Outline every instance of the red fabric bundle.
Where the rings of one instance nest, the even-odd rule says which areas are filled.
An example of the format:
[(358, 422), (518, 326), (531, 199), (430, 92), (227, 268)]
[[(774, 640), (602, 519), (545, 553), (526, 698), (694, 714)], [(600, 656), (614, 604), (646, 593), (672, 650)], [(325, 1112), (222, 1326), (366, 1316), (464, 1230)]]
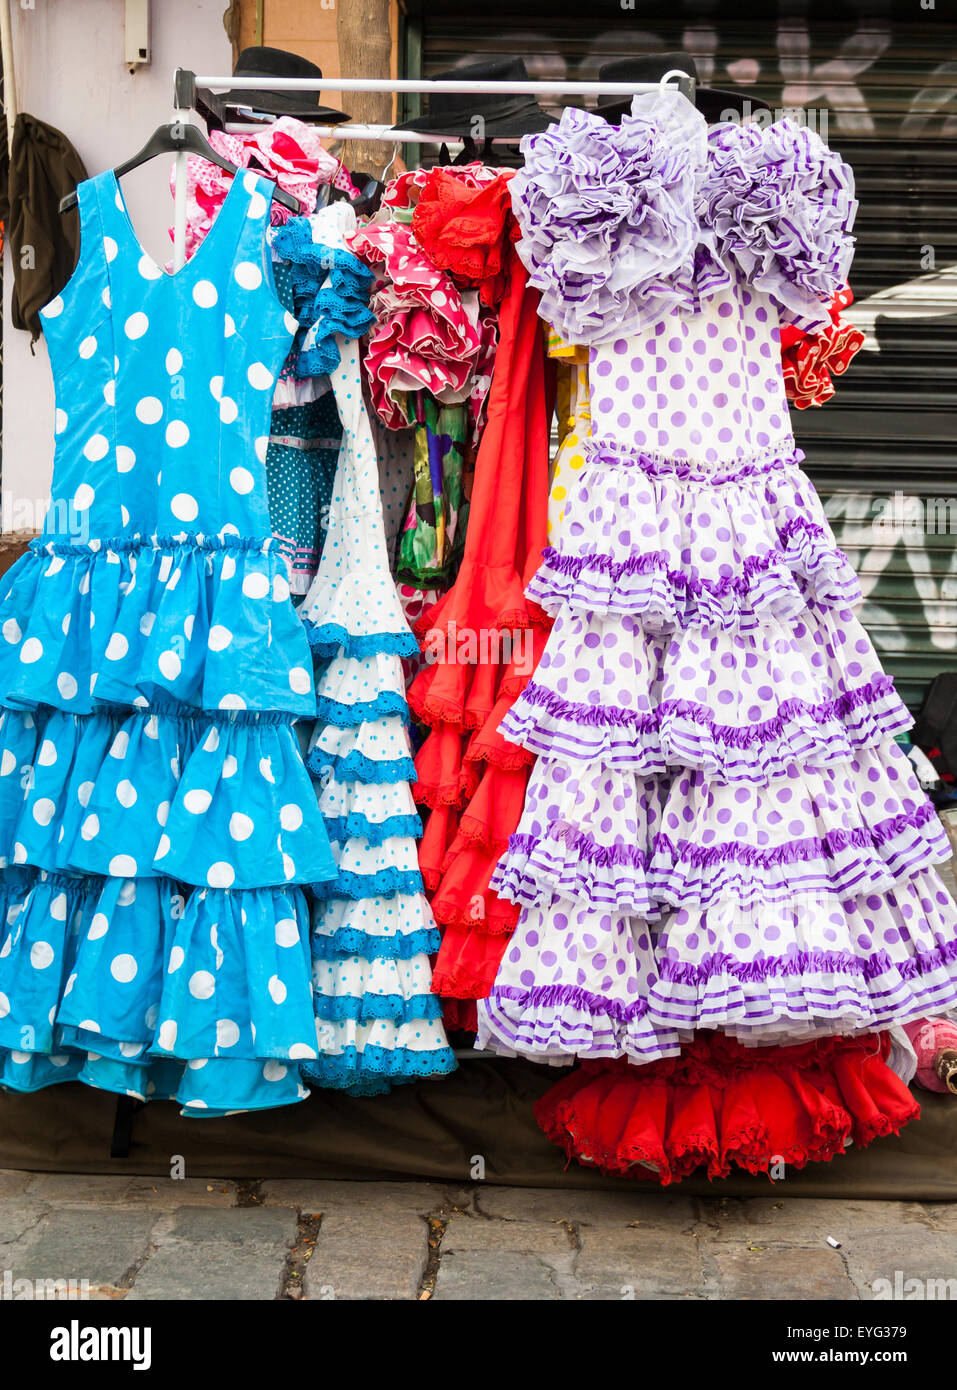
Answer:
[(832, 375), (841, 375), (864, 343), (864, 333), (840, 319), (840, 313), (854, 301), (849, 285), (835, 294), (830, 308), (831, 324), (821, 332), (809, 335), (790, 325), (781, 325), (782, 364), (787, 397), (799, 409), (823, 405), (835, 394)]
[(512, 211), (508, 183), (513, 171), (505, 171), (485, 186), (471, 187), (452, 171), (437, 167), (431, 170), (420, 193), (412, 220), (413, 231), (419, 244), (438, 268), (445, 270), (459, 286), (478, 288), (482, 302), (490, 306), (499, 305), (508, 284), (507, 268), (510, 245), (519, 239), (520, 232)]
[(583, 1063), (543, 1096), (534, 1108), (542, 1130), (571, 1157), (611, 1174), (671, 1184), (703, 1167), (710, 1179), (729, 1176), (732, 1166), (773, 1175), (777, 1165), (803, 1167), (809, 1162), (830, 1160), (850, 1143), (860, 1147), (901, 1128), (920, 1114), (911, 1092), (885, 1062), (887, 1035), (821, 1039), (793, 1046), (749, 1048), (722, 1034), (700, 1034), (676, 1058), (637, 1067), (625, 1059)]

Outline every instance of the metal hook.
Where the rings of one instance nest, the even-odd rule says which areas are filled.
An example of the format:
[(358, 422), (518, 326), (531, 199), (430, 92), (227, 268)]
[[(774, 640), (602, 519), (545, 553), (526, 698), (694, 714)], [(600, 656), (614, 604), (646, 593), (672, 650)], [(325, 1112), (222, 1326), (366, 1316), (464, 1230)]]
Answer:
[(671, 78), (685, 79), (689, 76), (687, 73), (679, 69), (669, 69), (659, 80), (659, 89), (663, 92), (666, 85), (670, 85)]
[(381, 180), (383, 184), (387, 182), (387, 175), (389, 171), (395, 163), (398, 156), (400, 146), (400, 142), (396, 142), (394, 145), (392, 156), (382, 173)]

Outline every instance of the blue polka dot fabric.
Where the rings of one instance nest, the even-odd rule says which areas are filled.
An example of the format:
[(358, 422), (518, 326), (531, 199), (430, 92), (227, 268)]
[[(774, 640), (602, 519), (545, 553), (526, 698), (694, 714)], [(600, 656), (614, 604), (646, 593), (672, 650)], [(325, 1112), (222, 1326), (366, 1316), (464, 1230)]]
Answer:
[(297, 1069), (318, 1054), (306, 884), (322, 885), (339, 873), (294, 724), (317, 711), (309, 643), (291, 602), (285, 562), (270, 534), (265, 465), (274, 382), (299, 324), (277, 298), (266, 240), (272, 184), (249, 171), (237, 176), (208, 235), (185, 267), (170, 275), (142, 251), (111, 171), (79, 186), (81, 254), (69, 285), (41, 312), (56, 382), (56, 452), (52, 500), (43, 533), (0, 586), (0, 1084), (24, 1092), (70, 1078), (137, 1098), (171, 1097), (191, 1116), (287, 1104), (308, 1094)]

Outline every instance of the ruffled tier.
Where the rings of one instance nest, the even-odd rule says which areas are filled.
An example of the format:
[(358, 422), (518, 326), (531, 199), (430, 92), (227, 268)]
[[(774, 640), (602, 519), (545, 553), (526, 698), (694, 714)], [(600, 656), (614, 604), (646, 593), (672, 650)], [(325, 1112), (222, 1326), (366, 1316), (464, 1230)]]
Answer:
[[(425, 900), (391, 898), (392, 920), (375, 899), (351, 905), (346, 913), (331, 913), (332, 903), (317, 912), (313, 951), (314, 1001), (319, 1058), (303, 1067), (303, 1076), (322, 1086), (343, 1089), (356, 1095), (387, 1092), (391, 1085), (450, 1072), (456, 1066), (441, 1023), (441, 1003), (431, 991), (431, 971), (428, 955), (410, 950), (420, 940), (434, 947), (434, 930)], [(351, 943), (362, 944), (362, 953), (345, 953)]]
[(411, 1023), (395, 1025), (381, 1020), (373, 1023), (361, 1024), (346, 1023), (325, 1025), (327, 1048), (316, 1061), (302, 1068), (303, 1078), (323, 1088), (342, 1090), (350, 1095), (384, 1095), (395, 1085), (447, 1075), (456, 1069), (455, 1055), (448, 1046), (441, 1021), (417, 1020)]
[(368, 513), (352, 513), (343, 492), (349, 480), (339, 476), (344, 471), (340, 460), (331, 519), (318, 572), (299, 612), (310, 645), (319, 656), (363, 658), (386, 652), (408, 657), (418, 653), (418, 644), (406, 622), (389, 569), (377, 485), (371, 499), (376, 509)]
[(383, 783), (341, 782), (330, 776), (317, 788), (319, 805), (330, 841), (340, 842), (353, 837), (362, 837), (371, 845), (381, 844), (385, 839), (395, 836), (410, 836), (417, 839), (423, 834), (423, 826), (408, 782)]
[(678, 1035), (669, 1024), (659, 1029), (649, 1016), (648, 996), (657, 976), (652, 943), (647, 928), (639, 921), (561, 901), (548, 908), (532, 907), (524, 909), (488, 998), (479, 1001), (477, 1046), (509, 1055), (523, 1055), (531, 1059), (566, 1063), (574, 1056), (598, 1058), (624, 1055), (641, 1062), (678, 1054)]
[(454, 1025), (449, 1024), (449, 1003), (454, 1000), (478, 1000), (487, 996), (493, 985), (511, 937), (517, 915), (505, 926), (495, 927), (499, 919), (481, 918), (471, 923), (461, 919), (443, 927), (441, 947), (433, 968), (433, 990), (442, 996), (447, 1026), (467, 1026), (473, 1033), (477, 1024), (470, 1014), (466, 1025), (460, 1021)]
[(469, 739), (459, 726), (440, 724), (431, 730), (416, 753), (415, 764), (417, 777), (413, 792), (416, 801), (436, 812), (463, 805), (474, 790), (476, 783), (475, 770), (463, 760)]
[(387, 716), (352, 728), (340, 728), (333, 725), (316, 726), (307, 754), (307, 767), (318, 778), (334, 777), (337, 782), (376, 784), (416, 781), (416, 774), (405, 722), (399, 716)]
[(314, 902), (312, 906), (312, 952), (315, 959), (331, 961), (343, 956), (360, 956), (369, 961), (384, 959), (408, 960), (418, 955), (433, 955), (439, 948), (440, 939), (428, 904), (421, 893), (371, 897), (356, 901), (343, 898)]
[(579, 771), (579, 767), (543, 759), (533, 772), (520, 824), (492, 878), (493, 890), (520, 904), (547, 903), (554, 895), (655, 920), (666, 906), (704, 908), (730, 901), (743, 908), (788, 901), (795, 895), (886, 891), (915, 871), (950, 857), (949, 842), (902, 749), (891, 741), (877, 750), (862, 750), (848, 766), (817, 771), (792, 765), (790, 776), (776, 779), (767, 788), (712, 783), (701, 771), (677, 777), (670, 783), (605, 769)]
[(311, 717), (315, 711), (311, 663), (304, 631), (291, 604), (285, 562), (271, 539), (253, 542), (228, 532), (209, 536), (186, 533), (158, 536), (136, 535), (81, 544), (36, 541), (4, 578), (0, 608), (0, 704), (31, 709), (42, 703), (77, 714), (91, 713), (96, 704), (141, 705), (166, 700), (210, 710), (280, 710)]
[(827, 610), (811, 603), (799, 620), (785, 623), (774, 617), (752, 631), (680, 631), (667, 638), (648, 634), (634, 618), (597, 617), (568, 610), (561, 612), (536, 673), (500, 724), (503, 735), (537, 755), (661, 776), (669, 768), (698, 768), (711, 780), (765, 784), (795, 763), (822, 768), (846, 764), (857, 752), (909, 727), (913, 720), (882, 669), (868, 636), (850, 610)]
[(768, 1041), (820, 1034), (875, 1030), (914, 1018), (941, 1014), (957, 1006), (957, 906), (934, 870), (924, 870), (898, 883), (892, 891), (844, 897), (819, 894), (745, 911), (728, 902), (706, 911), (680, 909), (660, 926), (656, 948), (658, 978), (648, 991), (649, 1016), (657, 1026), (681, 1029), (718, 1028), (747, 1040)]
[(788, 440), (762, 454), (723, 465), (705, 465), (645, 454), (611, 440), (588, 440), (585, 446), (588, 457), (567, 499), (561, 546), (545, 548), (542, 564), (526, 590), (528, 598), (554, 616), (566, 605), (590, 614), (634, 616), (649, 630), (666, 631), (689, 628), (750, 629), (774, 617), (788, 621), (804, 612), (810, 598), (823, 607), (846, 608), (861, 601), (860, 583), (835, 541), (818, 495), (798, 465), (803, 456)]
[(561, 1080), (534, 1105), (540, 1127), (569, 1157), (610, 1174), (671, 1184), (703, 1167), (710, 1179), (728, 1177), (733, 1167), (775, 1175), (810, 1162), (829, 1161), (849, 1145), (864, 1147), (877, 1137), (895, 1133), (920, 1114), (911, 1092), (884, 1062), (878, 1037), (821, 1041), (811, 1046), (747, 1049), (718, 1034), (698, 1038), (683, 1050), (680, 1059), (637, 1068), (625, 1061), (603, 1064), (586, 1063)]
[[(431, 991), (431, 975), (428, 956), (421, 954), (406, 958), (380, 957), (371, 960), (359, 955), (315, 958), (313, 964), (316, 1017), (320, 1024), (348, 1022), (363, 1024), (382, 1022), (397, 1024), (436, 1019), (441, 1016), (440, 1002)], [(325, 1039), (320, 1025), (319, 1034), (320, 1047), (324, 1048)]]
[(408, 691), (409, 705), (418, 720), (432, 727), (455, 726), (460, 730), (480, 729), (489, 719), (500, 699), (514, 699), (530, 678), (545, 650), (550, 622), (540, 611), (528, 610), (507, 625), (497, 616), (487, 625), (443, 617), (441, 600), (429, 613), (423, 636), (423, 650), (428, 660)]
[(352, 727), (390, 715), (408, 720), (408, 707), (405, 694), (405, 682), (400, 656), (387, 651), (360, 658), (341, 655), (334, 657), (316, 681), (317, 717), (321, 723), (331, 723), (341, 727)]
[(128, 878), (159, 875), (212, 887), (246, 889), (328, 879), (336, 868), (290, 716), (248, 712), (205, 714), (184, 709), (163, 708), (152, 711), (103, 711), (81, 716), (50, 708), (32, 714), (5, 710), (0, 727), (0, 865), (29, 863), (46, 869)]
[(337, 870), (336, 877), (311, 885), (317, 897), (341, 897), (355, 899), (419, 893), (423, 889), (415, 840), (408, 836), (391, 836), (373, 845), (364, 837), (354, 837), (334, 844), (332, 848)]
[(950, 858), (951, 848), (934, 809), (919, 786), (911, 764), (902, 748), (892, 741), (877, 749), (862, 749), (847, 766), (817, 771), (793, 765), (789, 777), (776, 779), (767, 787), (710, 785), (704, 773), (693, 772), (672, 782), (651, 848), (649, 875), (653, 896), (658, 902), (706, 908), (731, 901), (744, 910), (801, 896), (887, 891), (915, 871)]
[[(70, 1072), (80, 1081), (143, 1099), (165, 1094), (194, 1109), (215, 1113), (273, 1106), (301, 1098), (294, 1062), (316, 1056), (316, 1027), (312, 1008), (307, 907), (298, 889), (263, 889), (238, 892), (198, 889), (185, 899), (179, 886), (169, 879), (103, 879), (13, 869), (3, 874), (3, 938), (0, 947), (0, 1046), (12, 1055), (29, 1051), (38, 1061), (28, 1066), (14, 1059), (4, 1061), (4, 1083), (30, 1089)], [(53, 1060), (62, 1056), (81, 1059), (66, 1065)]]
[(542, 760), (536, 766), (531, 777), (520, 822), (492, 876), (490, 886), (499, 896), (522, 905), (548, 904), (555, 898), (583, 900), (649, 919), (658, 915), (648, 876), (650, 851), (660, 819), (658, 784), (611, 770), (584, 770), (558, 762)]
[[(434, 886), (432, 906), (437, 920), (445, 926), (459, 925), (478, 934), (509, 935), (517, 922), (517, 909), (498, 896), (491, 882), (494, 869), (506, 846), (509, 833), (519, 823), (528, 781), (528, 769), (509, 770), (493, 765), (486, 769), (475, 792), (455, 823), (455, 832), (442, 856), (438, 880)], [(474, 978), (464, 978), (460, 965), (453, 968), (468, 998), (477, 990)], [(448, 963), (444, 944), (435, 967), (440, 974), (447, 975)], [(441, 993), (456, 994), (447, 977)]]

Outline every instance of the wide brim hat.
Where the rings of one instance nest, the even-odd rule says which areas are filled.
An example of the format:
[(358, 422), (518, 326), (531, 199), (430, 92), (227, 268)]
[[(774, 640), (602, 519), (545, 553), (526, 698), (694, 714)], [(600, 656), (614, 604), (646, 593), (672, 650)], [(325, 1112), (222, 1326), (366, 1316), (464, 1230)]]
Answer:
[[(658, 82), (668, 71), (679, 70), (695, 80), (695, 105), (709, 123), (716, 123), (726, 111), (738, 116), (744, 115), (747, 110), (770, 110), (768, 103), (741, 91), (718, 89), (697, 85), (698, 74), (694, 58), (682, 51), (630, 57), (607, 63), (600, 68), (597, 80), (605, 82)], [(594, 110), (612, 124), (631, 111), (631, 97), (601, 97)]]
[[(396, 132), (411, 131), (449, 136), (470, 137), (480, 140), (487, 136), (513, 136), (517, 140), (525, 135), (543, 132), (555, 120), (539, 104), (532, 94), (514, 94), (495, 92), (452, 93), (431, 93), (429, 113), (410, 119), (391, 128)], [(530, 80), (524, 62), (518, 59), (491, 59), (470, 63), (434, 75), (435, 80), (455, 80), (497, 82)]]
[[(216, 101), (223, 108), (250, 108), (255, 111), (278, 116), (291, 116), (310, 123), (341, 123), (350, 119), (347, 113), (320, 104), (318, 92), (279, 91), (251, 88), (230, 90), (216, 95)], [(259, 46), (245, 49), (240, 54), (233, 72), (234, 77), (264, 77), (286, 79), (301, 78), (315, 80), (323, 77), (321, 69), (309, 60), (281, 49)]]

